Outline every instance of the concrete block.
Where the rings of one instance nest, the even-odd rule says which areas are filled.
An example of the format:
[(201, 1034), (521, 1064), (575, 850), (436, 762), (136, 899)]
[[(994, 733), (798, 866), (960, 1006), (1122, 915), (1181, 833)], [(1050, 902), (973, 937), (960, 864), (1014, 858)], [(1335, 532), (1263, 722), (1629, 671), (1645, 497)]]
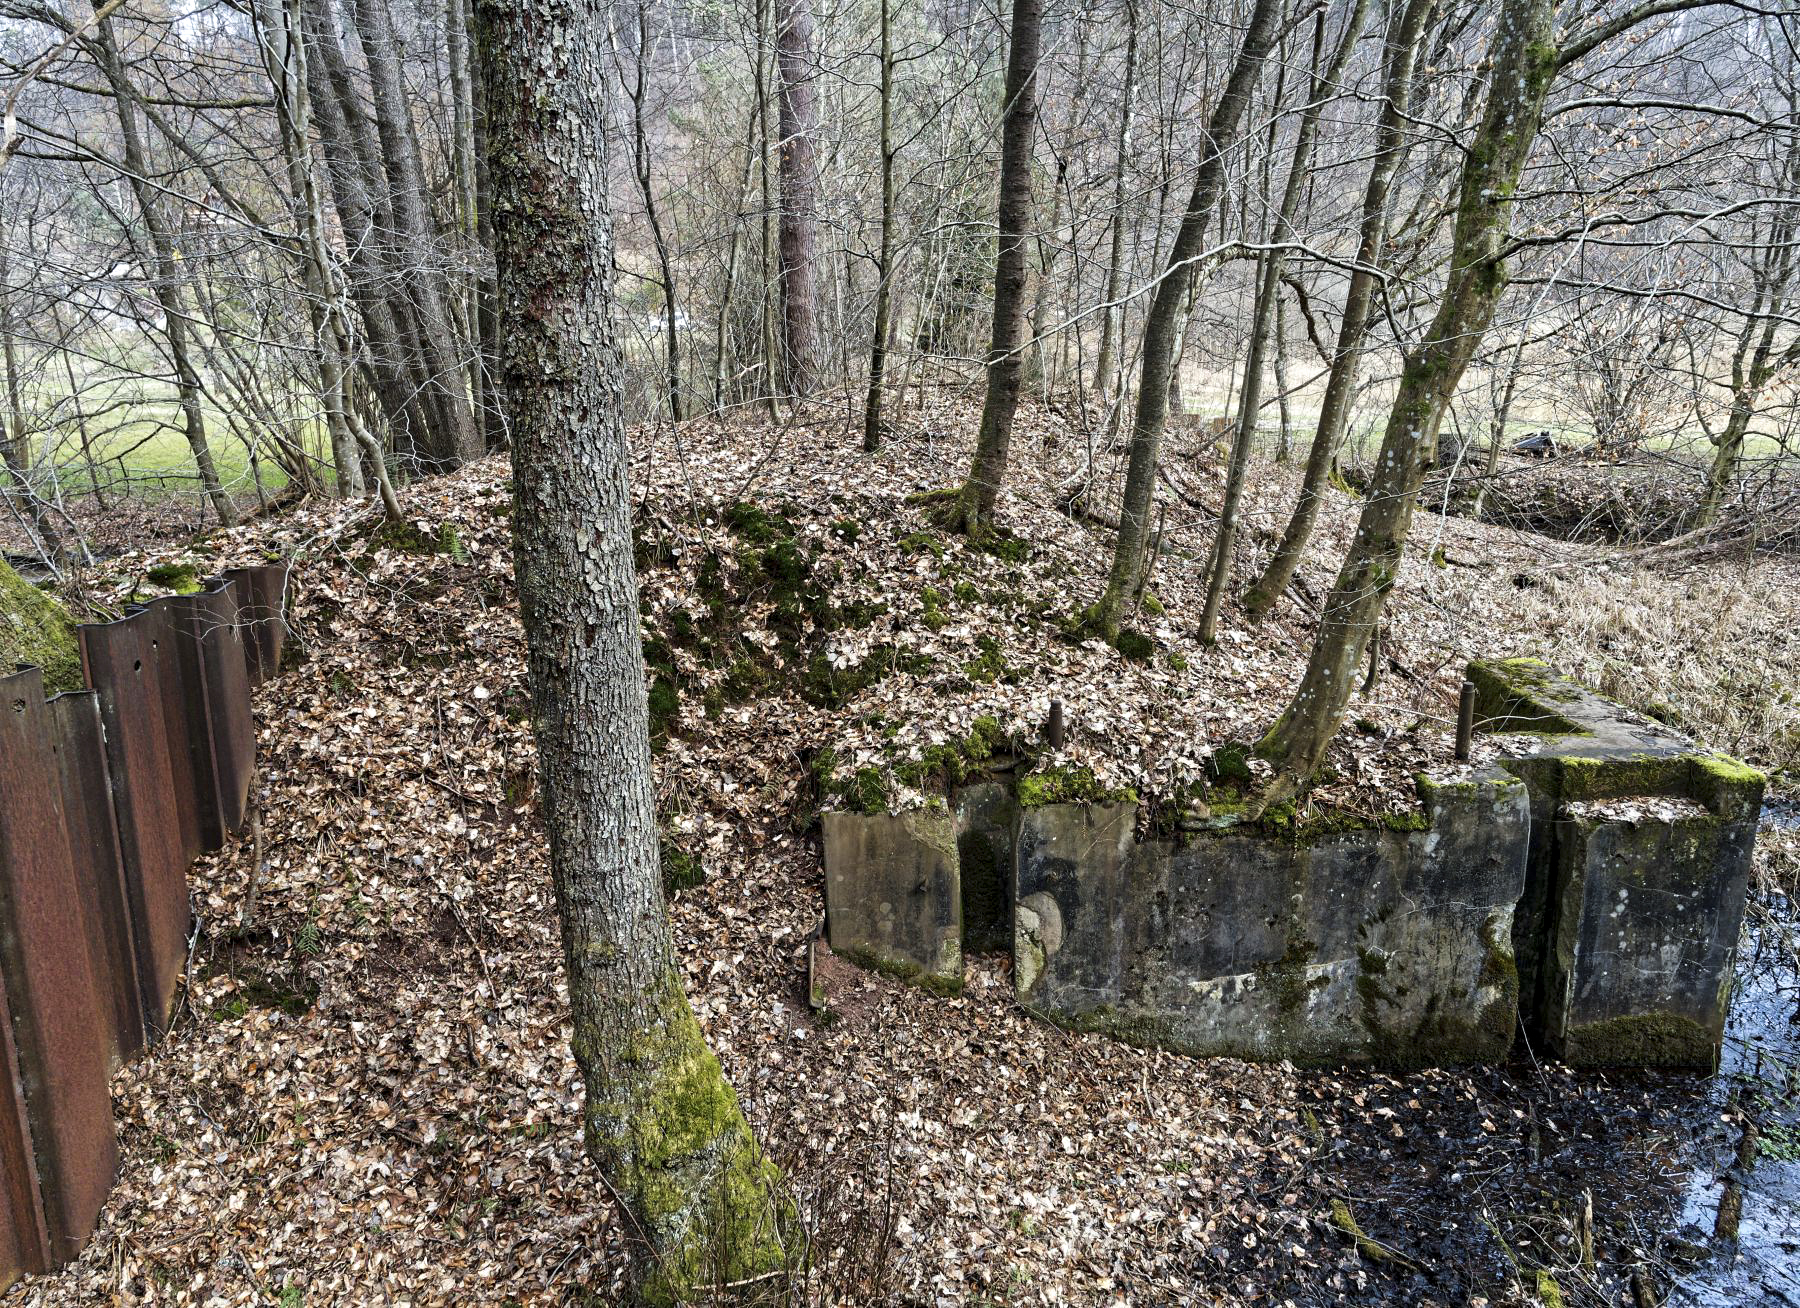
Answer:
[(866, 815), (829, 811), (822, 816), (826, 881), (827, 934), (832, 949), (845, 959), (941, 990), (959, 991), (962, 981), (962, 904), (956, 836), (952, 814), (938, 807), (899, 814)]

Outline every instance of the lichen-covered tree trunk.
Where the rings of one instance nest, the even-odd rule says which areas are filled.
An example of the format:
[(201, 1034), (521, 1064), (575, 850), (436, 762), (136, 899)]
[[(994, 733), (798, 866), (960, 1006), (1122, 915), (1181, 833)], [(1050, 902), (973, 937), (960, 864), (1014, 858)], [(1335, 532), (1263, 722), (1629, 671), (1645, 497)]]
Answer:
[(1481, 125), (1464, 158), (1447, 281), (1439, 307), (1422, 341), (1407, 354), (1357, 531), (1324, 608), (1308, 666), (1291, 702), (1258, 747), (1276, 763), (1278, 775), (1263, 797), (1266, 804), (1290, 794), (1316, 769), (1337, 729), (1356, 682), (1355, 674), (1396, 578), (1420, 486), (1435, 457), (1438, 431), (1450, 399), (1490, 323), (1507, 280), (1505, 257), (1514, 190), (1536, 135), (1558, 60), (1552, 33), (1553, 0), (1504, 0), (1496, 28), (1491, 86)]
[(1022, 381), (1029, 241), (1033, 215), (1031, 164), (1036, 122), (1036, 82), (1041, 42), (1042, 0), (1013, 0), (1003, 119), (995, 286), (984, 405), (971, 470), (952, 507), (947, 525), (975, 537), (991, 529), (995, 504), (1006, 475), (1012, 426)]
[(1413, 130), (1409, 109), (1415, 59), (1428, 19), (1438, 0), (1409, 0), (1387, 33), (1384, 106), (1378, 124), (1374, 159), (1363, 197), (1358, 252), (1346, 296), (1325, 393), (1303, 473), (1297, 501), (1277, 549), (1243, 599), (1246, 611), (1254, 617), (1265, 613), (1290, 584), (1314, 530), (1335, 451), (1343, 433), (1354, 398), (1362, 354), (1380, 275), (1391, 182), (1405, 153), (1407, 134)]
[(761, 1154), (683, 993), (662, 891), (632, 542), (628, 452), (621, 407), (623, 367), (612, 320), (612, 225), (607, 186), (605, 0), (478, 0), (476, 38), (487, 93), (501, 321), (498, 384), (510, 421), (514, 455), (516, 573), (528, 649), (543, 804), (570, 994), (574, 1053), (584, 1081), (586, 1145), (645, 1243), (641, 1297), (654, 1302), (682, 1302), (707, 1285), (741, 1281), (782, 1268), (776, 1172)]
[[(1341, 81), (1359, 37), (1367, 8), (1367, 0), (1355, 0), (1328, 66), (1321, 74), (1316, 62), (1323, 39), (1324, 11), (1319, 14), (1313, 69), (1306, 107), (1302, 112), (1293, 144), (1286, 181), (1271, 233), (1271, 247), (1262, 259), (1249, 349), (1221, 511), (1207, 567), (1207, 588), (1199, 635), (1204, 644), (1216, 643), (1218, 620), (1230, 574), (1240, 508), (1252, 441), (1261, 404), (1262, 387), (1277, 303), (1286, 266), (1284, 244), (1297, 238), (1295, 223), (1305, 191), (1311, 180), (1310, 163), (1319, 121), (1331, 89)], [(1279, 92), (1273, 112), (1280, 112)], [(1271, 156), (1276, 137), (1271, 129)]]
[(1179, 357), (1178, 337), (1186, 314), (1186, 299), (1223, 184), (1225, 159), (1236, 139), (1241, 120), (1275, 37), (1283, 0), (1255, 0), (1242, 44), (1207, 127), (1205, 147), (1188, 204), (1145, 319), (1138, 390), (1120, 524), (1106, 590), (1088, 617), (1107, 638), (1116, 638), (1124, 606), (1135, 597), (1144, 564), (1160, 448), (1169, 409), (1170, 382)]
[(809, 395), (818, 382), (817, 301), (815, 270), (817, 235), (817, 184), (814, 139), (817, 129), (817, 111), (813, 85), (813, 27), (808, 0), (776, 0), (779, 83), (779, 155), (780, 209), (778, 238), (782, 315), (781, 357), (784, 388), (794, 397)]

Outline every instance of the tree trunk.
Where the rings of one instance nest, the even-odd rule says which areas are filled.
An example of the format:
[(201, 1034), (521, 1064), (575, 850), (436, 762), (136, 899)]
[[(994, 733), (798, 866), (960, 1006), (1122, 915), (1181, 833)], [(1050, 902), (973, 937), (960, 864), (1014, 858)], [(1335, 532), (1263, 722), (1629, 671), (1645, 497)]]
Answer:
[(1006, 474), (1012, 424), (1017, 405), (1024, 362), (1023, 334), (1028, 276), (1027, 258), (1033, 214), (1031, 166), (1036, 122), (1036, 83), (1041, 40), (1042, 0), (1013, 0), (1003, 122), (994, 303), (983, 412), (970, 473), (946, 518), (950, 528), (976, 537), (992, 529), (995, 504)]
[(309, 96), (347, 254), (351, 286), (362, 318), (365, 364), (396, 451), (415, 458), (435, 444), (435, 418), (425, 403), (426, 380), (419, 368), (419, 331), (413, 306), (401, 290), (401, 275), (393, 266), (395, 240), (379, 175), (378, 148), (356, 94), (331, 10), (325, 0), (291, 0), (299, 6), (297, 30), (302, 32)]
[(229, 526), (236, 522), (236, 513), (221, 483), (210, 451), (203, 411), (204, 388), (189, 351), (187, 310), (181, 293), (180, 276), (174, 240), (162, 213), (160, 193), (153, 181), (138, 120), (136, 92), (120, 60), (110, 17), (95, 26), (95, 45), (102, 70), (112, 90), (120, 132), (120, 144), (131, 187), (145, 225), (153, 261), (153, 291), (164, 320), (164, 332), (175, 377), (184, 430), (204, 492), (221, 524)]
[(1122, 106), (1116, 145), (1112, 192), (1111, 243), (1104, 297), (1101, 337), (1097, 359), (1094, 388), (1103, 403), (1112, 391), (1118, 337), (1122, 334), (1123, 320), (1122, 305), (1126, 225), (1125, 217), (1126, 179), (1130, 148), (1138, 48), (1138, 14), (1135, 0), (1126, 0), (1127, 42), (1123, 77)]
[(422, 365), (438, 424), (422, 454), (428, 469), (444, 471), (483, 453), (463, 382), (462, 353), (453, 323), (435, 223), (429, 209), (427, 191), (387, 0), (354, 0), (357, 31), (368, 63), (376, 129), (391, 209), (402, 246), (406, 286), (418, 313)]
[(1377, 132), (1375, 157), (1365, 188), (1356, 265), (1350, 280), (1328, 381), (1295, 508), (1274, 554), (1244, 598), (1244, 608), (1254, 618), (1266, 613), (1291, 582), (1313, 532), (1336, 450), (1354, 400), (1359, 366), (1380, 274), (1389, 194), (1412, 127), (1408, 114), (1416, 55), (1436, 0), (1409, 0), (1387, 37), (1385, 101)]
[(1274, 40), (1282, 0), (1255, 0), (1243, 42), (1207, 128), (1206, 144), (1190, 198), (1145, 321), (1141, 351), (1140, 376), (1119, 531), (1106, 589), (1089, 616), (1093, 626), (1109, 639), (1117, 638), (1122, 611), (1138, 592), (1148, 538), (1150, 510), (1168, 407), (1169, 383), (1177, 358), (1176, 343), (1192, 278), (1222, 186), (1225, 157), (1234, 144), (1246, 106)]
[[(1284, 244), (1297, 238), (1294, 224), (1310, 175), (1310, 163), (1319, 121), (1330, 90), (1341, 81), (1361, 31), (1368, 0), (1356, 0), (1328, 68), (1319, 76), (1315, 59), (1307, 106), (1299, 119), (1286, 184), (1270, 234), (1272, 247), (1263, 257), (1236, 429), (1230, 455), (1220, 517), (1209, 558), (1207, 591), (1199, 633), (1203, 644), (1216, 643), (1218, 618), (1229, 579), (1243, 489), (1258, 414), (1268, 348), (1286, 263)], [(1322, 44), (1324, 15), (1321, 10), (1315, 50)], [(1278, 114), (1281, 100), (1277, 94), (1275, 110)]]
[(883, 432), (883, 389), (890, 328), (895, 214), (895, 154), (892, 143), (892, 114), (893, 70), (891, 0), (879, 0), (880, 77), (879, 136), (882, 196), (876, 293), (871, 340), (868, 386), (865, 402), (863, 448), (872, 453), (879, 449)]
[(1306, 671), (1289, 705), (1258, 748), (1276, 762), (1277, 776), (1264, 795), (1265, 804), (1289, 795), (1315, 771), (1339, 725), (1354, 688), (1355, 673), (1396, 578), (1420, 486), (1434, 459), (1439, 427), (1464, 370), (1487, 329), (1507, 281), (1505, 258), (1514, 189), (1533, 144), (1557, 67), (1552, 0), (1503, 0), (1496, 31), (1490, 90), (1481, 126), (1464, 158), (1447, 283), (1437, 312), (1421, 343), (1407, 354), (1372, 480), (1353, 541), (1327, 601)]
[(650, 151), (645, 110), (647, 95), (647, 75), (650, 56), (647, 0), (638, 0), (636, 19), (635, 75), (629, 91), (632, 113), (634, 175), (637, 181), (658, 262), (664, 295), (666, 392), (672, 421), (679, 423), (685, 417), (681, 387), (681, 362), (678, 303), (674, 271), (656, 200), (650, 163)]
[(58, 569), (65, 550), (61, 534), (43, 500), (30, 484), (30, 440), (23, 409), (22, 382), (17, 354), (17, 341), (9, 247), (5, 233), (0, 230), (0, 362), (3, 366), (6, 397), (6, 432), (0, 443), (10, 478), (37, 535), (43, 560), (52, 569)]
[(801, 397), (812, 393), (818, 382), (817, 311), (815, 280), (817, 187), (814, 140), (818, 125), (813, 86), (812, 20), (808, 0), (776, 0), (778, 56), (780, 79), (780, 190), (779, 247), (782, 300), (782, 384), (790, 396)]
[(544, 818), (568, 975), (574, 1051), (586, 1088), (585, 1135), (589, 1151), (647, 1243), (640, 1294), (653, 1303), (687, 1302), (706, 1288), (764, 1275), (783, 1267), (775, 1168), (763, 1158), (685, 997), (662, 894), (633, 552), (627, 442), (620, 405), (623, 365), (612, 323), (612, 237), (605, 132), (604, 0), (477, 0), (477, 44), (487, 86), (501, 312), (499, 386), (511, 423), (514, 456), (516, 569), (533, 695)]

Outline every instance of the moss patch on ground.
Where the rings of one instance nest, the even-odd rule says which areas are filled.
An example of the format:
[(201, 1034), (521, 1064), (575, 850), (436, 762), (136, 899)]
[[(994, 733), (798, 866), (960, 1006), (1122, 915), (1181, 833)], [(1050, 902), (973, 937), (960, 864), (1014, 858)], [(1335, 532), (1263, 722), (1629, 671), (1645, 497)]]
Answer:
[(55, 598), (30, 583), (4, 562), (0, 562), (0, 673), (10, 673), (16, 664), (42, 668), (45, 692), (51, 694), (82, 688), (83, 680), (75, 623), (65, 607)]

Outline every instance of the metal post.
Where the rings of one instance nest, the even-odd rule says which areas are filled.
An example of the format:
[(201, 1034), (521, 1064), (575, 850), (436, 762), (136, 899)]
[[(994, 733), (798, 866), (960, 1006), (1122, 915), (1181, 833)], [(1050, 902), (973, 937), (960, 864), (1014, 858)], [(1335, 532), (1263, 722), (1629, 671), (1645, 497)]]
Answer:
[(1064, 713), (1063, 704), (1059, 699), (1051, 701), (1047, 730), (1048, 742), (1052, 750), (1059, 750), (1063, 747), (1065, 732)]
[(1455, 759), (1460, 762), (1467, 762), (1471, 756), (1476, 694), (1476, 688), (1473, 682), (1464, 679), (1460, 691), (1455, 749)]

